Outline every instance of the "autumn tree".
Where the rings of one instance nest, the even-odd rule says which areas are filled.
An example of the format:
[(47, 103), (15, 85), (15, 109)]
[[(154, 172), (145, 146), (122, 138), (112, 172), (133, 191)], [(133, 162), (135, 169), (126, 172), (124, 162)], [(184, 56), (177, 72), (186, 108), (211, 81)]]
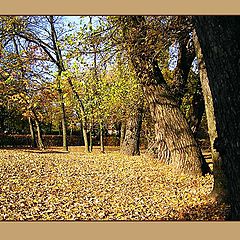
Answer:
[(28, 17), (17, 17), (18, 23), (18, 31), (15, 31), (15, 25), (12, 24), (9, 30), (13, 32), (13, 34), (22, 39), (41, 49), (46, 62), (47, 61), (56, 67), (58, 72), (56, 79), (58, 86), (59, 100), (61, 108), (62, 116), (63, 141), (63, 149), (67, 151), (68, 150), (67, 143), (67, 126), (66, 119), (65, 108), (62, 89), (61, 82), (61, 75), (64, 70), (64, 66), (60, 47), (59, 47), (62, 35), (64, 30), (58, 17), (48, 16), (32, 16)]
[(152, 117), (155, 123), (156, 149), (158, 158), (163, 162), (173, 165), (176, 169), (192, 174), (200, 175), (208, 171), (208, 167), (202, 156), (199, 148), (188, 125), (186, 120), (180, 110), (178, 105), (171, 92), (161, 72), (157, 58), (156, 46), (158, 42), (159, 34), (151, 34), (156, 31), (149, 31), (147, 27), (147, 22), (144, 16), (132, 16), (126, 17), (124, 16), (119, 18), (120, 25), (122, 30), (123, 38), (125, 42), (128, 53), (137, 75), (142, 86), (145, 97), (149, 105)]

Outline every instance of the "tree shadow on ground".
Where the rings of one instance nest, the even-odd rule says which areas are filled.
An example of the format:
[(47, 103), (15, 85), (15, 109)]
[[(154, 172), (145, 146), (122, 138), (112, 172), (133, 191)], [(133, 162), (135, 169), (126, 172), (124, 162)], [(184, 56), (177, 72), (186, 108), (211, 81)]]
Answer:
[(214, 201), (209, 200), (208, 202), (204, 203), (195, 204), (184, 209), (179, 213), (180, 220), (185, 221), (224, 221), (228, 220), (229, 212), (230, 208), (228, 205)]

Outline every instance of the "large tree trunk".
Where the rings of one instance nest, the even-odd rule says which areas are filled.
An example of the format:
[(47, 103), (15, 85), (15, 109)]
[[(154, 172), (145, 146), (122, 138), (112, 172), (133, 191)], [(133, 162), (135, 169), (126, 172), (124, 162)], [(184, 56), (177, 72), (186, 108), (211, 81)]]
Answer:
[[(158, 66), (158, 61), (153, 57), (155, 56), (154, 51), (149, 48), (149, 44), (147, 34), (144, 17), (142, 16), (132, 16), (121, 20), (127, 22), (127, 28), (124, 24), (124, 36), (129, 45), (128, 46), (129, 55), (137, 75), (143, 88), (144, 94), (150, 107), (151, 115), (155, 123), (155, 129), (156, 143), (159, 145), (157, 154), (160, 159), (165, 162), (172, 165), (176, 170), (194, 175), (200, 175), (209, 171), (209, 168), (201, 154), (201, 152), (187, 123), (187, 122), (179, 108), (177, 103), (173, 98)], [(151, 45), (153, 40), (151, 38)]]
[(213, 165), (214, 182), (214, 186), (211, 196), (220, 201), (227, 201), (228, 195), (226, 184), (226, 177), (223, 171), (222, 160), (219, 153), (215, 147), (214, 143), (218, 136), (216, 127), (216, 123), (213, 102), (212, 93), (209, 86), (209, 81), (205, 64), (199, 42), (195, 30), (193, 34), (194, 43), (198, 60), (200, 76), (201, 86), (202, 84), (202, 90), (204, 98), (205, 108), (207, 120), (209, 137), (210, 141), (211, 150)]
[(240, 120), (240, 99), (239, 95), (240, 91), (240, 69), (239, 65), (240, 47), (240, 18), (231, 16), (226, 17), (222, 16), (199, 16), (193, 18), (196, 26), (196, 30), (206, 65), (209, 83), (213, 98), (213, 104), (216, 121), (217, 137), (214, 144), (222, 159), (222, 168), (223, 168), (227, 183), (227, 191), (229, 191), (230, 197), (231, 210), (230, 219), (235, 220), (240, 220)]
[(171, 99), (169, 92), (167, 92), (166, 87), (159, 85), (152, 84), (144, 87), (145, 96), (150, 106), (151, 115), (154, 120), (155, 124), (155, 136), (157, 145), (156, 153), (159, 159), (163, 162), (173, 165), (175, 169), (189, 174), (198, 175), (204, 174), (210, 171), (207, 164), (203, 158), (200, 150), (196, 142), (187, 122), (174, 99)]
[(34, 148), (38, 147), (37, 146), (36, 136), (35, 135), (33, 123), (31, 117), (28, 117), (29, 125), (30, 132), (31, 136), (31, 142), (32, 140), (31, 146)]
[(128, 120), (126, 124), (126, 130), (125, 135), (123, 141), (121, 145), (121, 152), (125, 154), (133, 156), (136, 155), (140, 155), (140, 133), (141, 129), (143, 112), (143, 107), (141, 103), (134, 112), (130, 113), (129, 119)]

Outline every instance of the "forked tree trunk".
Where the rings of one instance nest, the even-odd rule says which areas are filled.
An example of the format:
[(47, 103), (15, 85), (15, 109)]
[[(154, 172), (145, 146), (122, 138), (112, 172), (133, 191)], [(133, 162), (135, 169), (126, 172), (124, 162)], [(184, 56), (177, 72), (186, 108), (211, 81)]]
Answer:
[(160, 70), (156, 59), (154, 59), (155, 54), (148, 45), (145, 21), (144, 16), (131, 16), (121, 18), (128, 24), (123, 25), (124, 36), (129, 45), (128, 46), (129, 55), (137, 75), (143, 88), (145, 97), (150, 107), (151, 115), (155, 123), (155, 130), (156, 142), (158, 146), (158, 155), (161, 160), (173, 166), (175, 170), (194, 175), (200, 175), (209, 171), (209, 167), (202, 156), (201, 152), (187, 123), (175, 100), (173, 99), (166, 83)]
[(136, 155), (140, 155), (140, 133), (141, 129), (143, 112), (143, 108), (142, 104), (140, 104), (135, 111), (131, 113), (128, 120), (126, 124), (126, 130), (124, 139), (121, 146), (121, 152), (125, 154), (133, 156)]
[(32, 140), (31, 146), (34, 148), (38, 147), (37, 146), (36, 136), (35, 135), (33, 123), (31, 117), (28, 117), (30, 131), (31, 137), (31, 142)]
[(237, 16), (196, 16), (194, 20), (196, 27), (196, 32), (199, 40), (206, 66), (209, 81), (209, 85), (213, 96), (213, 104), (216, 122), (217, 136), (214, 144), (222, 159), (222, 168), (223, 168), (227, 183), (227, 191), (229, 191), (231, 208), (230, 219), (233, 220), (240, 220), (240, 120), (240, 99), (239, 95), (240, 91), (240, 69), (239, 65), (240, 47), (240, 18)]
[[(178, 57), (177, 64), (174, 70), (173, 75), (173, 79), (172, 83), (170, 87), (173, 94), (179, 105), (180, 106), (185, 95), (189, 90), (187, 85), (193, 61), (196, 56), (192, 38), (190, 36), (189, 31), (181, 31), (181, 32), (178, 38), (179, 47), (178, 50)], [(200, 94), (197, 88), (195, 93), (194, 93), (190, 108), (190, 114), (187, 118), (188, 123), (194, 134), (197, 130), (201, 122), (202, 117), (204, 112), (204, 106), (203, 97), (201, 93)]]
[(83, 137), (85, 149), (85, 152), (89, 152), (89, 144), (87, 134), (87, 118), (85, 113), (85, 109), (82, 100), (79, 95), (70, 77), (68, 77), (67, 80), (71, 88), (72, 92), (78, 103), (77, 113), (79, 117), (80, 119), (81, 117), (82, 127)]
[(222, 160), (219, 153), (215, 147), (214, 143), (218, 136), (216, 127), (216, 123), (214, 110), (212, 94), (209, 86), (209, 82), (207, 74), (206, 66), (204, 61), (201, 48), (195, 31), (194, 30), (193, 35), (194, 43), (198, 60), (200, 76), (201, 86), (202, 84), (202, 90), (204, 98), (206, 115), (207, 119), (209, 137), (210, 141), (212, 159), (213, 163), (214, 186), (211, 196), (219, 201), (227, 201), (229, 193), (227, 191), (226, 181), (226, 177), (223, 170)]
[(188, 77), (192, 64), (193, 61), (195, 57), (195, 53), (194, 48), (190, 42), (192, 41), (188, 32), (186, 31), (182, 31), (179, 37), (178, 43), (179, 43), (177, 64), (174, 70), (173, 77), (173, 83), (171, 86), (171, 91), (174, 95), (175, 99), (177, 100), (179, 105), (181, 105), (182, 101), (182, 99), (187, 90), (186, 84), (187, 84)]

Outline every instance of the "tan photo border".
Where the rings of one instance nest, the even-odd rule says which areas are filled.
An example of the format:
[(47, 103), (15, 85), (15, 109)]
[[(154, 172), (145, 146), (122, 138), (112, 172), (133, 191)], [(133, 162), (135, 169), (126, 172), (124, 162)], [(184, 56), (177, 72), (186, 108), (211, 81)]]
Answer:
[[(148, 240), (163, 239), (182, 239), (187, 240), (204, 239), (236, 239), (239, 234), (239, 222), (0, 222), (0, 239), (6, 240), (13, 239), (29, 239), (33, 240), (38, 239), (64, 239), (68, 240), (79, 239), (87, 240), (90, 239), (125, 239), (144, 239)], [(70, 0), (66, 1), (60, 0), (1, 0), (0, 11), (0, 15), (46, 15), (50, 14), (55, 15), (117, 15), (123, 14), (158, 15), (240, 15), (240, 0), (217, 1), (215, 0), (203, 0), (199, 1), (187, 0), (173, 0), (169, 1), (157, 0), (93, 0), (86, 1), (80, 0)]]

